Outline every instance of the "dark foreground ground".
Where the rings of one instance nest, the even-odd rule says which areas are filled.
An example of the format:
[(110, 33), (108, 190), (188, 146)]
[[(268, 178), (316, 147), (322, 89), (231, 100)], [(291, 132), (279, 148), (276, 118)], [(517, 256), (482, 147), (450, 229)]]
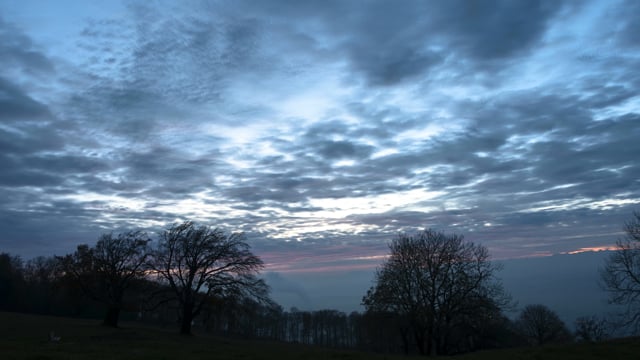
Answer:
[[(295, 359), (404, 359), (408, 357), (325, 349), (299, 345), (257, 341), (249, 341), (202, 336), (184, 337), (172, 331), (141, 327), (131, 324), (124, 324), (124, 328), (116, 329), (103, 328), (97, 320), (84, 320), (0, 312), (0, 359), (69, 359), (155, 359), (266, 359), (280, 360)], [(582, 360), (595, 359), (640, 359), (640, 339), (623, 339), (599, 344), (577, 344), (539, 348), (527, 348), (480, 352), (450, 358), (467, 360), (536, 359), (578, 359)], [(47, 340), (50, 331), (61, 337), (60, 343), (53, 343)]]

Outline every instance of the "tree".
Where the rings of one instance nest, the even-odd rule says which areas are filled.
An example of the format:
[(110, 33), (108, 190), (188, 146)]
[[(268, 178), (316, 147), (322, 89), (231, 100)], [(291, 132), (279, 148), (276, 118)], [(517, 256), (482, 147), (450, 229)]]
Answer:
[(565, 342), (571, 339), (570, 333), (566, 326), (556, 313), (544, 305), (538, 304), (526, 306), (519, 315), (517, 322), (517, 326), (523, 336), (527, 338), (533, 345), (542, 345), (554, 342)]
[(192, 321), (200, 313), (207, 302), (214, 296), (218, 297), (243, 296), (264, 300), (268, 300), (268, 288), (264, 281), (255, 276), (264, 266), (260, 258), (252, 254), (243, 234), (239, 233), (225, 234), (221, 229), (195, 225), (191, 220), (172, 226), (164, 231), (154, 253), (151, 265), (161, 281), (168, 283), (180, 305), (181, 311), (181, 324), (180, 333), (186, 335), (191, 334)]
[(74, 253), (58, 258), (61, 265), (66, 274), (76, 280), (84, 293), (93, 299), (106, 304), (107, 310), (104, 320), (104, 326), (117, 327), (120, 313), (123, 308), (124, 295), (128, 287), (136, 280), (145, 277), (145, 264), (149, 255), (148, 238), (145, 232), (134, 231), (115, 235), (111, 233), (102, 235), (94, 247), (86, 245), (79, 245)]
[(39, 256), (26, 262), (24, 269), (24, 276), (28, 291), (28, 297), (27, 302), (29, 306), (29, 311), (38, 313), (49, 314), (53, 311), (57, 304), (56, 294), (58, 286), (59, 274), (58, 262), (54, 256), (49, 257)]
[(616, 251), (612, 252), (600, 272), (602, 281), (605, 289), (609, 292), (609, 302), (613, 304), (625, 306), (626, 308), (621, 317), (621, 325), (633, 327), (636, 332), (640, 329), (640, 212), (634, 212), (632, 220), (627, 222), (624, 226), (625, 236), (617, 241), (616, 246)]
[(17, 311), (22, 310), (22, 305), (25, 300), (25, 292), (24, 265), (22, 259), (18, 256), (13, 256), (7, 253), (0, 253), (0, 311)]
[(576, 337), (579, 341), (593, 343), (602, 341), (608, 337), (607, 324), (606, 319), (600, 319), (595, 316), (584, 316), (576, 319), (575, 324), (576, 331), (575, 332)]
[(504, 293), (501, 285), (493, 275), (498, 268), (489, 261), (488, 250), (483, 246), (464, 241), (463, 236), (454, 234), (450, 235), (428, 229), (413, 235), (401, 234), (389, 244), (391, 255), (377, 271), (375, 277), (375, 285), (371, 287), (363, 299), (367, 312), (381, 312), (388, 311), (398, 314), (412, 330), (414, 339), (421, 354), (443, 354), (448, 352), (448, 347), (453, 340), (449, 338), (456, 329), (497, 310), (509, 304), (508, 298)]

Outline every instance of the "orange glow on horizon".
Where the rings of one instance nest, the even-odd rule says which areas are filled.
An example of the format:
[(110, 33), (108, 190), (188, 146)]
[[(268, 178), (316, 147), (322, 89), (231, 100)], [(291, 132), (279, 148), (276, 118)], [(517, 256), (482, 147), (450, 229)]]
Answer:
[(589, 247), (585, 247), (572, 251), (564, 252), (560, 254), (566, 254), (570, 255), (587, 252), (591, 252), (610, 251), (617, 250), (617, 246), (608, 245), (606, 246)]
[[(278, 253), (270, 252), (263, 255), (266, 260), (264, 266), (265, 271), (269, 271), (285, 273), (307, 273), (330, 272), (341, 272), (353, 270), (374, 270), (380, 266), (390, 255), (374, 251), (369, 255), (358, 249), (351, 249), (339, 246), (331, 250), (340, 250), (341, 253), (330, 252), (326, 253), (308, 252), (302, 252), (291, 254)], [(495, 257), (491, 260), (498, 261), (513, 259), (519, 259), (551, 257), (557, 255), (573, 255), (588, 252), (612, 251), (617, 250), (616, 245), (606, 245), (602, 246), (584, 247), (573, 250), (560, 252), (554, 251), (537, 251), (532, 253), (517, 255), (513, 254), (505, 256)]]

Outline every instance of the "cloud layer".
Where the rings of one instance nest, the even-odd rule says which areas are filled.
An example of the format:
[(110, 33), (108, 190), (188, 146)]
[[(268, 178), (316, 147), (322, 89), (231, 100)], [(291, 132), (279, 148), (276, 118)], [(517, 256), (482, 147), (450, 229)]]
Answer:
[(34, 13), (29, 2), (0, 5), (6, 17), (0, 20), (0, 55), (6, 65), (0, 71), (0, 248), (27, 256), (70, 251), (79, 242), (93, 242), (101, 232), (139, 227), (155, 232), (172, 222), (187, 218), (247, 233), (254, 247), (276, 271), (373, 267), (386, 251), (386, 242), (398, 232), (430, 227), (463, 234), (488, 246), (496, 258), (558, 253), (612, 244), (620, 234), (621, 225), (640, 202), (640, 96), (640, 53), (636, 2), (480, 1), (363, 1), (269, 1), (253, 2), (195, 1), (179, 4), (132, 2), (90, 6), (79, 3), (71, 13), (49, 4)]

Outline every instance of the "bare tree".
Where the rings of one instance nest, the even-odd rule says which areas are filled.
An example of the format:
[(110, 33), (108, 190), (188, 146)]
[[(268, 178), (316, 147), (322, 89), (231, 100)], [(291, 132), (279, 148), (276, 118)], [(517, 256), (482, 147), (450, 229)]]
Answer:
[(148, 238), (145, 232), (133, 231), (116, 235), (112, 233), (102, 235), (94, 247), (86, 245), (79, 245), (75, 253), (57, 258), (63, 270), (67, 276), (71, 276), (88, 296), (107, 305), (107, 310), (104, 320), (104, 325), (113, 327), (117, 327), (120, 313), (122, 309), (125, 292), (135, 279), (139, 279), (145, 276), (144, 265), (149, 255)]
[(526, 306), (520, 314), (517, 320), (517, 326), (522, 335), (528, 339), (533, 345), (542, 345), (554, 342), (565, 342), (571, 339), (570, 333), (566, 326), (556, 313), (544, 305), (538, 304)]
[(603, 340), (608, 337), (608, 328), (607, 323), (605, 319), (600, 319), (595, 316), (585, 316), (575, 319), (575, 332), (576, 338), (580, 341), (592, 343), (598, 342)]
[(603, 284), (605, 288), (609, 293), (609, 302), (613, 304), (626, 306), (626, 310), (621, 315), (621, 325), (630, 327), (637, 332), (640, 328), (640, 212), (634, 212), (632, 220), (626, 223), (624, 227), (625, 237), (617, 241), (616, 250), (610, 255), (600, 273)]
[(414, 236), (401, 234), (390, 243), (390, 257), (376, 273), (375, 284), (362, 299), (367, 311), (388, 311), (398, 314), (407, 321), (420, 353), (429, 355), (447, 352), (447, 347), (453, 340), (449, 338), (455, 328), (468, 324), (471, 318), (484, 316), (484, 314), (498, 310), (509, 302), (494, 274), (497, 268), (490, 262), (487, 249), (483, 246), (464, 241), (461, 235), (449, 235), (429, 229), (418, 233)]
[(22, 259), (18, 256), (14, 256), (4, 252), (0, 254), (0, 311), (20, 311), (24, 300), (25, 292), (24, 265)]
[(58, 282), (60, 274), (59, 269), (58, 262), (54, 256), (49, 257), (39, 256), (27, 261), (24, 268), (24, 277), (29, 293), (27, 303), (29, 304), (31, 311), (47, 314), (51, 312), (55, 306), (55, 295), (58, 289)]
[(180, 334), (191, 334), (192, 321), (202, 310), (205, 304), (211, 297), (244, 296), (264, 300), (268, 300), (268, 288), (264, 281), (255, 277), (264, 265), (260, 258), (252, 254), (243, 234), (239, 233), (225, 234), (221, 229), (204, 226), (196, 226), (191, 220), (172, 226), (163, 232), (151, 263), (152, 267), (162, 281), (169, 285), (181, 307), (181, 323)]

